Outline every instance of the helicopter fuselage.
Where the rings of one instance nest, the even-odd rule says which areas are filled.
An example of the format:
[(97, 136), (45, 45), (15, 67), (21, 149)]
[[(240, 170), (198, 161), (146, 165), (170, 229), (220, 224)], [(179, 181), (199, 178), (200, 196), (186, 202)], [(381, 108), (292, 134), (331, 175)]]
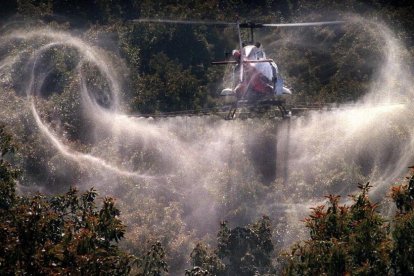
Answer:
[(224, 95), (228, 95), (232, 92), (236, 96), (238, 100), (242, 100), (255, 101), (267, 97), (280, 96), (284, 94), (291, 94), (291, 91), (283, 86), (283, 80), (280, 75), (276, 63), (271, 59), (267, 59), (263, 49), (254, 45), (248, 45), (243, 47), (242, 51), (239, 56), (234, 54), (239, 52), (234, 51), (233, 56), (235, 60), (233, 70), (233, 82), (231, 90), (228, 88), (223, 90), (221, 94)]

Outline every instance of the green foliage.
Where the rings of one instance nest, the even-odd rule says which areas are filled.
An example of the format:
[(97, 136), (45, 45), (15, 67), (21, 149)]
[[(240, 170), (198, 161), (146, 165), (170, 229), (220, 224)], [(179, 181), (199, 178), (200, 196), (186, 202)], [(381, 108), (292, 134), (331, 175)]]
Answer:
[(367, 196), (370, 186), (367, 184), (358, 186), (362, 190), (357, 196), (352, 196), (353, 204), (349, 206), (339, 206), (339, 196), (329, 196), (329, 206), (322, 205), (312, 209), (311, 215), (305, 220), (306, 226), (310, 231), (310, 240), (295, 245), (287, 257), (288, 263), (284, 274), (291, 275), (305, 275), (309, 274), (318, 275), (334, 275), (350, 273), (358, 275), (384, 275), (388, 273), (390, 262), (391, 242), (388, 236), (388, 228), (383, 218), (377, 211), (377, 205), (372, 203)]
[(270, 273), (274, 273), (272, 262), (273, 245), (271, 239), (271, 224), (270, 219), (266, 216), (264, 216), (254, 224), (246, 227), (237, 227), (233, 229), (229, 229), (226, 222), (221, 223), (218, 235), (218, 242), (217, 249), (213, 252), (209, 250), (206, 246), (200, 243), (198, 243), (191, 254), (191, 258), (193, 269), (186, 271), (186, 275), (264, 275)]
[(0, 124), (0, 209), (6, 211), (13, 206), (16, 199), (15, 188), (15, 179), (18, 175), (18, 171), (12, 168), (8, 162), (4, 158), (15, 151), (16, 146), (13, 144), (11, 135), (6, 132), (4, 125)]
[(139, 190), (139, 193), (136, 188), (127, 191), (128, 195), (119, 200), (120, 206), (123, 211), (123, 219), (128, 222), (128, 230), (126, 234), (126, 238), (123, 243), (124, 247), (137, 256), (146, 256), (151, 249), (151, 245), (147, 241), (160, 241), (165, 250), (165, 256), (164, 260), (168, 263), (168, 269), (171, 274), (175, 274), (182, 272), (182, 268), (187, 261), (190, 250), (190, 245), (194, 236), (188, 229), (182, 218), (182, 208), (178, 202), (169, 202), (166, 200), (168, 195), (159, 195), (155, 198), (144, 190)]
[(398, 211), (392, 223), (391, 232), (383, 217), (377, 212), (377, 205), (372, 203), (368, 198), (369, 185), (360, 185), (361, 193), (352, 197), (353, 202), (352, 206), (339, 205), (339, 196), (328, 195), (329, 203), (328, 207), (323, 205), (313, 208), (310, 216), (305, 220), (306, 226), (310, 231), (310, 239), (304, 242), (295, 244), (289, 253), (285, 255), (285, 267), (284, 274), (289, 275), (334, 275), (343, 274), (370, 275), (412, 275), (414, 271), (414, 191), (414, 176), (410, 176), (409, 182), (392, 187), (391, 192), (391, 197), (396, 205)]
[(119, 212), (111, 198), (104, 198), (102, 207), (98, 210), (95, 204), (96, 192), (93, 188), (80, 196), (76, 189), (72, 188), (64, 195), (47, 198), (40, 194), (30, 197), (19, 197), (13, 205), (7, 210), (0, 210), (1, 222), (0, 238), (5, 241), (0, 248), (1, 274), (35, 272), (40, 275), (59, 273), (121, 275), (125, 275), (130, 271), (134, 258), (118, 249), (114, 242), (118, 242), (123, 236), (126, 228), (118, 218)]
[(408, 213), (413, 210), (414, 206), (413, 207), (414, 201), (414, 176), (410, 176), (408, 184), (399, 185), (391, 188), (391, 196), (394, 201), (399, 212), (399, 214), (404, 214)]
[(394, 270), (396, 275), (414, 275), (414, 239), (412, 234), (414, 230), (414, 212), (411, 211), (410, 213), (398, 215), (395, 219), (395, 225), (393, 230), (392, 235), (394, 242), (394, 249), (392, 257), (393, 261), (392, 267)]
[(160, 242), (155, 243), (144, 257), (138, 258), (119, 249), (117, 244), (125, 235), (125, 226), (119, 218), (120, 213), (112, 198), (104, 198), (102, 205), (98, 208), (96, 204), (97, 193), (93, 188), (80, 195), (76, 188), (71, 188), (66, 194), (49, 197), (39, 194), (32, 196), (17, 196), (15, 190), (15, 181), (18, 171), (12, 168), (3, 158), (15, 151), (15, 146), (10, 135), (6, 132), (4, 126), (0, 124), (0, 238), (2, 242), (0, 246), (0, 274), (5, 275), (33, 273), (37, 275), (66, 274), (82, 275), (86, 274), (99, 275), (127, 275), (135, 265), (138, 275), (159, 275), (168, 271), (163, 247)]
[(35, 16), (50, 15), (52, 12), (52, 0), (45, 0), (41, 1), (31, 0), (18, 0), (20, 1), (16, 1), (16, 8), (18, 13), (31, 17)]
[(198, 108), (201, 100), (206, 94), (204, 89), (200, 88), (199, 82), (189, 69), (183, 71), (183, 67), (172, 61), (164, 54), (161, 53), (154, 56), (150, 63), (150, 67), (152, 74), (141, 76), (142, 84), (139, 89), (139, 93), (140, 97), (134, 99), (138, 111), (146, 112), (163, 111), (175, 111), (190, 110)]
[(398, 212), (394, 220), (394, 225), (392, 235), (394, 243), (394, 248), (392, 256), (392, 260), (393, 262), (392, 267), (396, 275), (414, 275), (414, 217), (414, 175), (409, 178), (409, 183), (393, 187), (391, 192), (391, 196), (396, 204)]
[(162, 275), (166, 272), (168, 272), (168, 266), (165, 260), (165, 254), (164, 249), (159, 241), (158, 241), (152, 245), (150, 249), (138, 262), (139, 264), (138, 275), (147, 276), (151, 275), (152, 276)]
[(189, 270), (186, 270), (186, 275), (192, 275), (190, 276), (201, 275), (223, 275), (225, 272), (225, 265), (218, 255), (211, 251), (207, 246), (201, 243), (198, 243), (191, 253), (190, 257), (192, 263), (193, 269)]

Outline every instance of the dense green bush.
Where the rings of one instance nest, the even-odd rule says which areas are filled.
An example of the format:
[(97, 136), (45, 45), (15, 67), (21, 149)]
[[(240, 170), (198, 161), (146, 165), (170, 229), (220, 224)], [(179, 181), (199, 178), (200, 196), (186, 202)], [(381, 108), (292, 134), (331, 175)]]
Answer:
[(264, 275), (274, 273), (272, 258), (273, 248), (270, 219), (264, 216), (255, 223), (246, 227), (237, 227), (230, 229), (225, 221), (221, 223), (217, 239), (218, 244), (216, 249), (212, 251), (202, 243), (198, 243), (191, 254), (192, 269), (186, 270), (186, 275), (257, 275), (255, 274)]
[(119, 218), (120, 212), (115, 205), (114, 200), (108, 197), (104, 198), (99, 208), (95, 202), (97, 194), (93, 188), (81, 194), (75, 188), (71, 188), (66, 194), (49, 197), (39, 194), (31, 196), (17, 196), (15, 191), (17, 171), (12, 168), (4, 159), (15, 150), (11, 137), (5, 132), (4, 127), (0, 126), (0, 238), (0, 275), (22, 274), (37, 275), (66, 274), (83, 275), (87, 274), (96, 275), (127, 275), (133, 267), (140, 275), (161, 275), (162, 271), (167, 271), (167, 266), (164, 260), (164, 252), (160, 243), (155, 243), (144, 257), (138, 258), (119, 249), (117, 243), (123, 238), (125, 231), (125, 226)]
[(96, 192), (92, 189), (80, 196), (76, 189), (71, 189), (67, 194), (48, 198), (40, 194), (29, 197), (17, 197), (8, 208), (0, 210), (1, 222), (0, 237), (3, 241), (0, 249), (1, 261), (0, 269), (3, 274), (18, 273), (16, 274), (33, 273), (43, 275), (56, 273), (91, 274), (103, 273), (109, 275), (125, 275), (130, 271), (134, 258), (118, 249), (114, 243), (118, 242), (124, 235), (125, 227), (118, 218), (119, 211), (114, 205), (114, 201), (110, 198), (105, 198), (100, 209), (96, 208), (95, 204)]
[(339, 196), (329, 195), (329, 206), (323, 205), (312, 208), (311, 214), (305, 222), (310, 234), (310, 239), (302, 243), (296, 244), (288, 256), (288, 265), (285, 272), (289, 275), (306, 275), (310, 274), (317, 275), (334, 275), (350, 273), (369, 275), (377, 274), (386, 275), (390, 264), (391, 243), (388, 234), (388, 227), (384, 219), (377, 210), (377, 206), (368, 199), (369, 183), (359, 186), (361, 193), (352, 197), (352, 206), (339, 206)]
[(398, 211), (391, 223), (387, 223), (384, 217), (377, 210), (378, 205), (371, 202), (368, 197), (369, 184), (360, 185), (361, 192), (352, 198), (353, 203), (349, 206), (345, 205), (339, 205), (339, 196), (328, 195), (329, 203), (312, 208), (310, 216), (305, 220), (306, 226), (309, 230), (310, 239), (296, 244), (292, 248), (290, 252), (285, 255), (285, 267), (284, 274), (289, 275), (344, 275), (348, 274), (363, 275), (412, 275), (414, 271), (414, 237), (413, 233), (414, 217), (414, 175), (407, 182), (391, 188), (391, 197), (396, 205)]
[(392, 270), (397, 275), (414, 275), (414, 195), (414, 175), (409, 178), (409, 183), (393, 187), (391, 195), (396, 204), (398, 211), (394, 219), (394, 225), (392, 235), (394, 245), (392, 257)]

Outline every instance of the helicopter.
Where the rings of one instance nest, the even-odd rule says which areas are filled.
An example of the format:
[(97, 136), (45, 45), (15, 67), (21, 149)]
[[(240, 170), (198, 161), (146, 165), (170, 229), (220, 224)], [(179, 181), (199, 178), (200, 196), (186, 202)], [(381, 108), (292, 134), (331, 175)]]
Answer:
[[(134, 22), (183, 24), (214, 25), (226, 27), (231, 26), (237, 28), (238, 42), (238, 49), (234, 49), (231, 54), (231, 58), (223, 61), (214, 61), (210, 63), (213, 65), (233, 65), (231, 87), (225, 88), (218, 94), (232, 103), (228, 107), (225, 119), (229, 120), (237, 118), (237, 111), (242, 108), (252, 108), (275, 106), (277, 107), (282, 118), (290, 118), (291, 112), (286, 107), (286, 96), (292, 95), (292, 90), (284, 85), (284, 81), (276, 63), (273, 59), (267, 58), (265, 52), (261, 43), (254, 40), (254, 30), (258, 28), (273, 27), (306, 27), (328, 25), (341, 24), (345, 21), (331, 21), (288, 23), (267, 23), (241, 22), (205, 21), (179, 20), (160, 19), (143, 18), (132, 20)], [(241, 29), (249, 29), (250, 38), (248, 42), (242, 41)]]

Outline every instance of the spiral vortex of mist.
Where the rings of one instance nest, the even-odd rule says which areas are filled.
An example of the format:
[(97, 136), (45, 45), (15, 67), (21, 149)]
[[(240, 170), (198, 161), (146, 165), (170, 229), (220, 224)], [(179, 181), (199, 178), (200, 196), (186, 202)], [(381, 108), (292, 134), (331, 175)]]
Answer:
[[(91, 111), (98, 124), (107, 121), (112, 117), (116, 119), (117, 115), (114, 111), (117, 107), (118, 103), (119, 85), (104, 59), (90, 46), (86, 44), (81, 40), (66, 33), (56, 32), (50, 29), (39, 29), (31, 31), (16, 31), (8, 35), (2, 36), (2, 45), (6, 45), (18, 41), (32, 42), (40, 39), (44, 40), (32, 52), (25, 65), (30, 72), (25, 90), (25, 94), (30, 105), (30, 109), (37, 125), (40, 131), (47, 137), (50, 142), (62, 155), (86, 166), (89, 165), (98, 166), (111, 171), (114, 173), (132, 177), (145, 177), (145, 176), (119, 168), (102, 159), (89, 154), (80, 153), (64, 144), (42, 120), (36, 108), (35, 99), (41, 88), (47, 75), (41, 76), (43, 68), (38, 68), (37, 64), (39, 59), (43, 57), (44, 53), (54, 47), (65, 46), (71, 47), (77, 50), (81, 57), (77, 67), (80, 83), (80, 91), (85, 108)], [(112, 110), (107, 110), (98, 105), (90, 96), (85, 85), (81, 70), (83, 60), (91, 62), (98, 67), (99, 71), (108, 79), (111, 91), (113, 94)], [(19, 51), (17, 54), (8, 56), (3, 60), (0, 67), (3, 77), (21, 58)]]
[[(218, 220), (232, 217), (234, 223), (248, 223), (261, 214), (269, 214), (282, 230), (277, 232), (277, 240), (287, 244), (297, 239), (301, 227), (298, 222), (314, 204), (320, 202), (324, 194), (335, 193), (345, 196), (356, 191), (357, 182), (371, 181), (373, 196), (383, 196), (389, 187), (404, 175), (413, 160), (414, 134), (412, 127), (414, 112), (409, 101), (414, 95), (412, 78), (402, 54), (405, 50), (389, 28), (381, 24), (354, 18), (350, 24), (364, 24), (366, 30), (382, 44), (383, 63), (365, 96), (352, 106), (342, 105), (338, 109), (310, 112), (305, 117), (292, 118), (289, 122), (276, 119), (263, 122), (257, 119), (225, 121), (215, 117), (183, 117), (159, 119), (149, 119), (130, 117), (122, 111), (122, 86), (122, 82), (108, 53), (72, 34), (47, 28), (13, 29), (2, 31), (0, 46), (0, 73), (2, 105), (8, 105), (0, 113), (0, 119), (13, 124), (29, 110), (34, 122), (33, 131), (39, 131), (57, 155), (76, 163), (85, 170), (94, 170), (93, 178), (89, 176), (78, 179), (81, 185), (103, 187), (117, 190), (126, 180), (154, 190), (155, 201), (162, 194), (163, 201), (178, 201), (184, 206), (180, 216), (186, 225), (185, 230), (194, 229), (203, 235), (216, 230)], [(43, 96), (46, 81), (52, 70), (42, 63), (51, 49), (70, 50), (76, 54), (72, 80), (80, 97), (81, 113), (77, 115), (92, 123), (80, 136), (92, 137), (86, 142), (71, 142), (52, 119), (60, 114), (45, 115), (37, 108), (49, 99)], [(102, 105), (98, 100), (102, 91), (94, 91), (89, 84), (85, 66), (93, 66), (107, 83), (107, 101)], [(135, 208), (133, 199), (135, 191), (128, 186), (128, 195), (123, 199), (130, 208)], [(19, 85), (12, 84), (14, 75), (19, 68), (24, 71)]]

